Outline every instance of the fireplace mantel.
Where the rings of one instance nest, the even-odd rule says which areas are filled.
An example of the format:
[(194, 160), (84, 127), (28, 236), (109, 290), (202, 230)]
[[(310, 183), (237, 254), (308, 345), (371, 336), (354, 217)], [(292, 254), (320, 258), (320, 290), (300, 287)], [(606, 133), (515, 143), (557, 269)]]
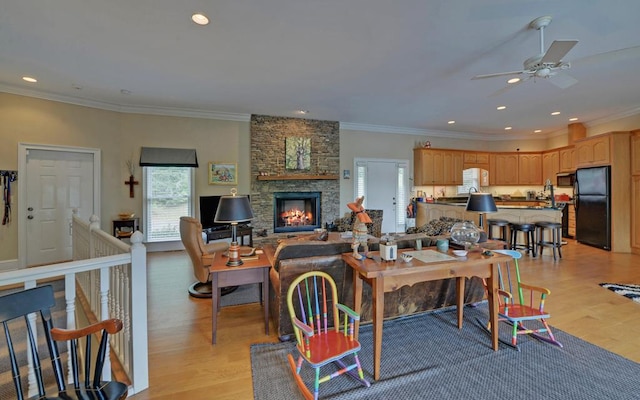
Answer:
[(257, 176), (257, 180), (262, 181), (290, 180), (338, 180), (340, 176), (336, 175), (332, 175), (328, 174), (322, 175), (300, 174), (293, 174), (291, 175), (261, 175)]

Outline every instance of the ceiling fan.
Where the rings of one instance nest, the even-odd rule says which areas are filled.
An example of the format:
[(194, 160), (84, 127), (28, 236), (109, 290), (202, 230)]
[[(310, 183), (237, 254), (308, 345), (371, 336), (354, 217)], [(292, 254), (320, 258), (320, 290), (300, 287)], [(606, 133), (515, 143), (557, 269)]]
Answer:
[(576, 79), (565, 73), (559, 74), (559, 72), (567, 70), (572, 66), (569, 62), (562, 61), (562, 58), (579, 42), (576, 40), (555, 40), (546, 52), (544, 48), (544, 28), (548, 26), (552, 20), (552, 16), (543, 16), (537, 18), (530, 22), (529, 28), (538, 30), (540, 33), (540, 53), (524, 61), (524, 69), (522, 70), (480, 75), (476, 75), (471, 79), (481, 79), (512, 75), (525, 75), (525, 77), (493, 94), (496, 95), (514, 86), (532, 78), (554, 78), (549, 81), (561, 88), (566, 88), (576, 83)]

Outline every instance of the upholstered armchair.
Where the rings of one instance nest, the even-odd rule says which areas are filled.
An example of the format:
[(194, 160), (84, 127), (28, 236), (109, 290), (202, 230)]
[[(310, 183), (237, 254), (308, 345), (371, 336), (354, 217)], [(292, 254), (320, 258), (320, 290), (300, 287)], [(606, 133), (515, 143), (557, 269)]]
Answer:
[(202, 237), (202, 226), (198, 220), (194, 218), (184, 216), (180, 218), (180, 233), (181, 239), (186, 251), (190, 258), (197, 281), (189, 287), (189, 294), (194, 297), (202, 298), (211, 297), (211, 277), (209, 271), (209, 267), (213, 260), (215, 253), (219, 251), (227, 251), (229, 244), (225, 242), (220, 242), (205, 244)]

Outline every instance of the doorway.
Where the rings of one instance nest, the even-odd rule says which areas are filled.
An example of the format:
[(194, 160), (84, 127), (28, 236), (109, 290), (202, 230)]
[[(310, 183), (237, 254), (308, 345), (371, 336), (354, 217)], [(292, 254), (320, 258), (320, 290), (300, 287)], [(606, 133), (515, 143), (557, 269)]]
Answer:
[(24, 183), (18, 186), (18, 235), (19, 239), (18, 263), (20, 268), (31, 266), (51, 264), (72, 259), (71, 242), (71, 219), (73, 211), (77, 210), (79, 216), (88, 221), (91, 215), (100, 216), (100, 149), (94, 149), (24, 144), (19, 144), (19, 172)]
[(404, 232), (406, 228), (406, 207), (408, 203), (408, 184), (409, 180), (408, 170), (409, 160), (366, 159), (354, 159), (354, 165), (355, 175), (354, 190), (356, 197), (361, 196), (365, 197), (364, 203), (365, 209), (376, 209), (383, 210), (382, 233)]

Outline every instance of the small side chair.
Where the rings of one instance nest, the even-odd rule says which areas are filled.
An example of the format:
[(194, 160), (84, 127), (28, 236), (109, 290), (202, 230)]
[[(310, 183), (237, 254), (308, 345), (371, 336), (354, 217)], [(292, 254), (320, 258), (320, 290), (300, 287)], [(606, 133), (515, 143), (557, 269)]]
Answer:
[[(311, 271), (300, 276), (293, 281), (288, 290), (287, 299), (289, 313), (293, 324), (297, 342), (298, 357), (297, 364), (292, 354), (288, 355), (289, 364), (299, 388), (306, 399), (319, 399), (319, 384), (346, 373), (367, 387), (371, 384), (365, 379), (357, 353), (361, 348), (360, 344), (355, 338), (355, 321), (359, 320), (359, 315), (346, 306), (338, 303), (338, 296), (336, 284), (329, 274), (319, 271)], [(314, 369), (315, 375), (312, 394), (301, 375), (302, 366), (307, 364)], [(333, 368), (325, 375), (321, 377), (321, 367), (331, 363), (336, 364), (337, 370)], [(350, 360), (349, 364), (344, 361), (348, 356)]]
[[(102, 375), (105, 358), (109, 356), (107, 349), (108, 337), (122, 330), (124, 324), (118, 319), (105, 320), (80, 329), (62, 329), (53, 327), (51, 309), (56, 303), (51, 285), (46, 285), (13, 293), (0, 297), (0, 320), (3, 326), (17, 400), (26, 399), (27, 388), (23, 386), (28, 379), (20, 374), (28, 370), (19, 362), (30, 357), (33, 361), (33, 378), (38, 394), (30, 398), (45, 399), (85, 400), (90, 399), (113, 400), (122, 400), (128, 396), (128, 385), (115, 381), (102, 381)], [(35, 326), (29, 317), (31, 313), (39, 314), (44, 334), (44, 340), (37, 340)], [(63, 359), (71, 359), (72, 382), (68, 381), (66, 362), (63, 367)], [(66, 355), (60, 353), (57, 343), (66, 341), (69, 345)], [(46, 376), (54, 376), (56, 389), (51, 388), (50, 394), (46, 394), (50, 386), (46, 380)], [(92, 357), (92, 344), (95, 334), (99, 343), (97, 351)], [(47, 347), (51, 365), (45, 362), (47, 357), (38, 353)], [(84, 343), (84, 353), (79, 356), (78, 345)], [(21, 341), (26, 339), (26, 345)]]

